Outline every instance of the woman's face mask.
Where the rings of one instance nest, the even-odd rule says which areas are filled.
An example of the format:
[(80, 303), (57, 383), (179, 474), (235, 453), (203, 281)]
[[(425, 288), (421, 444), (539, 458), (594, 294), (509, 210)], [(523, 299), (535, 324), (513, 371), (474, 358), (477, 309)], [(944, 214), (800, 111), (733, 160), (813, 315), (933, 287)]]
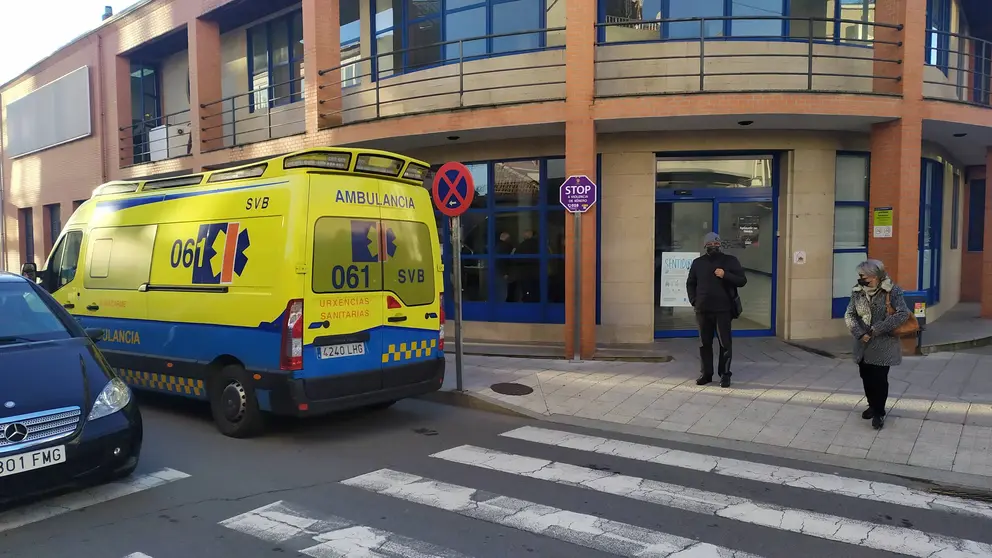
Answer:
[(874, 278), (870, 278), (863, 276), (859, 276), (857, 283), (862, 287), (873, 287), (876, 282)]

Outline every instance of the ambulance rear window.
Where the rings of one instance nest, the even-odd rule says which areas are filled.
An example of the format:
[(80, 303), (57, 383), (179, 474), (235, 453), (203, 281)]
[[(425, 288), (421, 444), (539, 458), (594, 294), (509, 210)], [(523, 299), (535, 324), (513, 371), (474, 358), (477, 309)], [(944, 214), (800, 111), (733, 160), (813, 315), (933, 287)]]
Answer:
[(384, 276), (384, 290), (394, 292), (406, 306), (413, 306), (432, 304), (436, 299), (438, 292), (435, 282), (433, 245), (437, 243), (428, 226), (420, 222), (393, 220), (382, 220), (382, 226), (385, 237), (384, 243), (385, 261), (383, 270)]
[(337, 217), (322, 217), (315, 223), (314, 232), (312, 291), (317, 294), (361, 292), (382, 290), (382, 267), (379, 254), (379, 221), (374, 219), (356, 219)]

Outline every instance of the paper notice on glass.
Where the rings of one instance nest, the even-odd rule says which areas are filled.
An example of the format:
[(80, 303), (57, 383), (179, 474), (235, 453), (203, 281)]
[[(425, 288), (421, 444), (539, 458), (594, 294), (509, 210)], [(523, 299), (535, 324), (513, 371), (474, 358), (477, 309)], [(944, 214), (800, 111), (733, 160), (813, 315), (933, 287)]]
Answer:
[(686, 282), (692, 261), (700, 255), (695, 252), (662, 252), (661, 257), (660, 284), (660, 307), (691, 307), (686, 290)]

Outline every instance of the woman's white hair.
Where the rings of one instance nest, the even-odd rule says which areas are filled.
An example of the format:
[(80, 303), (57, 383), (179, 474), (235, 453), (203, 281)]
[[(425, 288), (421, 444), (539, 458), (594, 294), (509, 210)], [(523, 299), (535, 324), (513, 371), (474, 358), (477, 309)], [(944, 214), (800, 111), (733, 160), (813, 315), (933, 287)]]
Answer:
[(859, 274), (876, 277), (881, 281), (887, 278), (887, 273), (884, 265), (880, 260), (872, 259), (868, 259), (858, 265), (856, 269)]

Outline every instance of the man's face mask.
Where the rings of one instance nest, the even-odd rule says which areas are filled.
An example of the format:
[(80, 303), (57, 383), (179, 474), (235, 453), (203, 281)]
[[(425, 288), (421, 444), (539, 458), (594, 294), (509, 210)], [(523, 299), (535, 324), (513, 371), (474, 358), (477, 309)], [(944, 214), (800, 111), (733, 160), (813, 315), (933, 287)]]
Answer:
[(711, 244), (712, 245), (707, 245), (705, 246), (705, 250), (706, 254), (711, 255), (715, 254), (719, 252), (720, 252), (720, 247), (719, 245)]

